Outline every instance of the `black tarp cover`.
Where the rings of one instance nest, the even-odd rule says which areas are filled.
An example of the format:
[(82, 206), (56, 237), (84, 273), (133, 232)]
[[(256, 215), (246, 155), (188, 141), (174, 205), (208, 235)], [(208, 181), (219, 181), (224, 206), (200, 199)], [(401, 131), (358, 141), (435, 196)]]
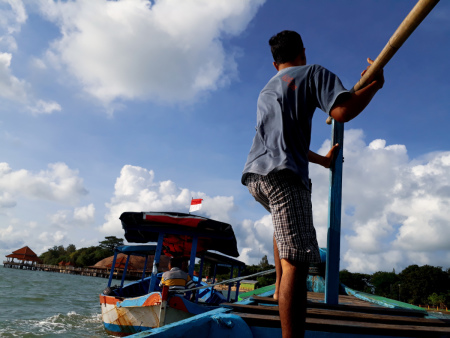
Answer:
[(190, 256), (193, 235), (198, 233), (197, 255), (207, 250), (214, 250), (233, 257), (239, 257), (235, 235), (231, 225), (226, 223), (191, 214), (171, 212), (124, 212), (120, 217), (125, 234), (126, 240), (131, 243), (140, 243), (157, 242), (160, 232), (166, 233), (163, 243), (163, 252), (168, 255), (177, 256)]

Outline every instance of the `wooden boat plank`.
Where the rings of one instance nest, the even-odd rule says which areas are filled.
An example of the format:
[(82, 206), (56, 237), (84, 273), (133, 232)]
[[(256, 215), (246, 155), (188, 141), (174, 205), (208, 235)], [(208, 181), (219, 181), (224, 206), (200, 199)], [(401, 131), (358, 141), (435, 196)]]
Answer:
[[(361, 300), (353, 296), (345, 295), (339, 295), (339, 304), (343, 304), (361, 306), (365, 306), (380, 307), (379, 305)], [(307, 298), (309, 302), (318, 303), (324, 303), (324, 293), (308, 292)], [(251, 297), (257, 301), (266, 303), (271, 304), (276, 304), (279, 302), (271, 297), (262, 297), (255, 295)]]
[[(366, 306), (381, 307), (379, 305), (362, 300), (357, 298), (353, 296), (345, 295), (339, 295), (339, 304), (358, 305), (362, 306)], [(324, 298), (324, 293), (308, 292), (307, 297), (309, 302), (318, 303), (325, 303)], [(271, 304), (276, 304), (279, 302), (271, 297), (262, 297), (255, 295), (251, 297), (257, 301), (266, 303)]]
[(276, 300), (271, 297), (262, 297), (255, 295), (254, 294), (251, 298), (258, 303), (274, 304), (278, 304), (278, 300)]
[(400, 316), (407, 316), (420, 318), (424, 318), (427, 312), (415, 311), (417, 310), (403, 309), (388, 308), (378, 307), (371, 307), (367, 306), (365, 307), (361, 306), (347, 305), (335, 304), (337, 305), (318, 303), (308, 303), (308, 308), (326, 309), (331, 310), (338, 310), (356, 312), (375, 314), (387, 315)]
[[(353, 302), (346, 302), (338, 304), (329, 304), (318, 302), (308, 302), (307, 307), (312, 308), (347, 311), (368, 313), (379, 314), (384, 314), (402, 316), (422, 317), (422, 318), (426, 315), (426, 311), (421, 311), (410, 309), (387, 308), (370, 303), (359, 300), (359, 302), (351, 301)], [(252, 296), (254, 301), (259, 304), (271, 304), (273, 305), (278, 304), (278, 301), (270, 297), (264, 297)], [(352, 296), (339, 296), (342, 297), (348, 297), (353, 298)], [(319, 299), (317, 295), (315, 299)]]
[[(450, 321), (438, 319), (431, 319), (403, 316), (394, 316), (383, 314), (372, 314), (348, 311), (323, 309), (317, 309), (307, 308), (307, 316), (313, 318), (326, 318), (333, 319), (371, 322), (378, 323), (384, 323), (402, 325), (435, 326), (450, 327)], [(273, 315), (278, 316), (279, 312), (278, 306), (245, 305), (233, 303), (223, 303), (222, 306), (231, 307), (236, 312), (243, 312), (250, 314)]]
[[(450, 337), (450, 327), (434, 327), (410, 325), (385, 324), (351, 321), (344, 321), (332, 319), (314, 318), (307, 317), (306, 322), (306, 329), (311, 331), (362, 334), (398, 336), (419, 337)], [(265, 315), (251, 314), (236, 312), (231, 312), (241, 317), (249, 326), (281, 328), (279, 317), (274, 315)]]

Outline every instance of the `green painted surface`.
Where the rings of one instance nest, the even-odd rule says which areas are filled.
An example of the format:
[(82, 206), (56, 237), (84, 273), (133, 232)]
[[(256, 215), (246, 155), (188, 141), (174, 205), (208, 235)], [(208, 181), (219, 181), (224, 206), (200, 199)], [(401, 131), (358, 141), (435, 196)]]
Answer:
[(240, 286), (241, 289), (247, 289), (251, 291), (255, 290), (256, 283), (241, 283)]
[(394, 300), (376, 295), (366, 293), (362, 292), (356, 291), (343, 285), (346, 293), (362, 300), (377, 304), (385, 307), (392, 308), (398, 308), (414, 310), (426, 313), (428, 312), (423, 308), (410, 304)]
[(244, 299), (254, 295), (258, 295), (275, 289), (275, 284), (271, 285), (260, 288), (247, 292), (239, 294), (238, 300), (240, 301)]

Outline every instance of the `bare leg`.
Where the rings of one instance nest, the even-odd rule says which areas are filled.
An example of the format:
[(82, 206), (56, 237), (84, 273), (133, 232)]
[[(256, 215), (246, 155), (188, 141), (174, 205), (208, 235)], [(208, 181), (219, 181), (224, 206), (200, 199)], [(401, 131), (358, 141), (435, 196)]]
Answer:
[(307, 296), (306, 280), (308, 265), (307, 263), (292, 262), (286, 259), (282, 259), (281, 264), (283, 273), (281, 279), (279, 294), (279, 309), (283, 338), (293, 338), (304, 337), (305, 327)]
[(276, 273), (275, 292), (273, 296), (274, 299), (277, 300), (279, 299), (280, 281), (281, 281), (282, 271), (281, 263), (280, 261), (279, 254), (275, 238), (275, 236), (273, 237), (274, 257)]

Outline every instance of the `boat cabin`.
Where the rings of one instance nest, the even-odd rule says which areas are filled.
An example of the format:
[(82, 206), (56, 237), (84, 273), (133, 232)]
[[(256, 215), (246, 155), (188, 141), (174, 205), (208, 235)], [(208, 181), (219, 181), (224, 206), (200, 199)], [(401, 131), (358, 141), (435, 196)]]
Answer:
[[(207, 261), (215, 272), (212, 278), (212, 285), (216, 282), (217, 267), (229, 267), (231, 280), (237, 268), (237, 276), (240, 277), (242, 270), (246, 264), (232, 257), (239, 256), (235, 235), (232, 228), (229, 224), (190, 214), (167, 212), (125, 212), (120, 217), (127, 241), (133, 243), (141, 243), (156, 242), (156, 244), (136, 245), (125, 245), (115, 249), (112, 265), (115, 267), (118, 254), (125, 254), (127, 258), (123, 265), (123, 271), (120, 286), (111, 286), (114, 275), (112, 268), (105, 294), (113, 294), (120, 297), (136, 297), (153, 292), (161, 291), (159, 284), (162, 274), (159, 270), (159, 264), (162, 254), (173, 257), (182, 257), (189, 261), (189, 268), (188, 272), (198, 287), (205, 286), (195, 294), (195, 302), (199, 302), (211, 304), (219, 304), (223, 302), (237, 301), (239, 290), (239, 282), (236, 283), (236, 292), (233, 300), (231, 298), (231, 283), (228, 287), (228, 294), (226, 298), (219, 292), (212, 287), (205, 287), (209, 284), (202, 281), (203, 269)], [(132, 255), (145, 257), (145, 262), (141, 280), (136, 281), (124, 286), (127, 271), (130, 267), (129, 260)], [(199, 264), (200, 268), (198, 277), (194, 275), (195, 258), (200, 258)], [(151, 276), (147, 277), (148, 264), (152, 264)], [(154, 261), (149, 263), (147, 258), (154, 254)], [(190, 292), (186, 292), (186, 299), (190, 297)]]

